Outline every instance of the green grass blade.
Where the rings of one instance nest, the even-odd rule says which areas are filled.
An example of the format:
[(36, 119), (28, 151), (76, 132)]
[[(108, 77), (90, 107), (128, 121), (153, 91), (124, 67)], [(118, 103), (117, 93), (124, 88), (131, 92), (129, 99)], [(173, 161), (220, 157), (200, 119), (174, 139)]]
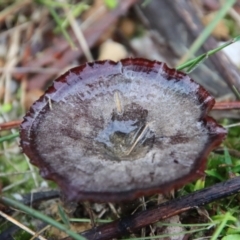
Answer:
[(235, 86), (232, 86), (233, 91), (234, 90), (235, 94), (239, 100), (240, 98), (240, 93)]
[[(89, 9), (89, 5), (88, 5), (85, 3), (80, 3), (76, 5), (75, 5), (73, 9), (72, 10), (72, 14), (74, 18), (76, 18), (80, 16), (85, 10)], [(62, 21), (61, 26), (62, 27), (58, 26), (57, 26), (54, 31), (56, 33), (58, 33), (62, 30), (60, 29), (65, 29), (69, 26), (69, 22), (68, 19), (66, 19)]]
[(116, 8), (118, 4), (118, 0), (104, 0), (104, 4), (108, 7), (107, 8), (111, 9), (111, 10)]
[(215, 231), (212, 237), (211, 236), (211, 240), (215, 240), (219, 239), (219, 237), (222, 231), (226, 225), (229, 220), (233, 221), (232, 220), (234, 219), (232, 219), (232, 215), (228, 212), (227, 212), (221, 223)]
[(62, 207), (60, 207), (62, 206), (58, 204), (58, 212), (62, 220), (68, 229), (70, 228), (70, 224), (69, 220), (64, 211)]
[(58, 26), (61, 30), (62, 33), (73, 50), (74, 49), (76, 48), (73, 42), (70, 37), (65, 28), (62, 27), (62, 21), (56, 12), (54, 8), (48, 7), (49, 10), (54, 19)]
[(191, 72), (203, 62), (208, 56), (207, 54), (203, 54), (205, 55), (198, 56), (200, 57), (187, 68), (186, 73), (190, 73)]
[(0, 138), (0, 143), (4, 142), (5, 141), (11, 140), (17, 137), (19, 137), (19, 133), (17, 132), (18, 133), (9, 134), (11, 135), (4, 136)]
[(224, 152), (225, 162), (227, 166), (227, 169), (229, 174), (232, 173), (232, 169), (233, 163), (231, 157), (227, 148), (225, 146), (224, 148)]
[(184, 62), (186, 61), (197, 52), (202, 45), (206, 40), (212, 32), (220, 20), (226, 15), (229, 10), (236, 2), (236, 0), (227, 0), (229, 1), (225, 1), (225, 3), (222, 7), (218, 12), (213, 20), (202, 32), (192, 45), (189, 50), (186, 54), (181, 61)]
[(53, 7), (53, 8), (60, 7), (70, 7), (74, 6), (74, 5), (70, 3), (57, 1), (53, 0), (35, 0), (36, 3), (41, 4), (44, 6)]
[(206, 53), (202, 54), (199, 56), (191, 60), (190, 60), (183, 64), (179, 65), (176, 69), (178, 70), (182, 70), (186, 68), (190, 68), (189, 70), (193, 69), (195, 65), (198, 65), (204, 60), (210, 56), (230, 45), (240, 40), (240, 35), (232, 39), (226, 43), (214, 49), (209, 51)]
[[(87, 219), (83, 218), (79, 219), (81, 218), (70, 218), (69, 221), (72, 222), (80, 222), (87, 223), (91, 223), (91, 219)], [(102, 219), (94, 219), (95, 222), (100, 223), (109, 223), (113, 221), (114, 220)]]

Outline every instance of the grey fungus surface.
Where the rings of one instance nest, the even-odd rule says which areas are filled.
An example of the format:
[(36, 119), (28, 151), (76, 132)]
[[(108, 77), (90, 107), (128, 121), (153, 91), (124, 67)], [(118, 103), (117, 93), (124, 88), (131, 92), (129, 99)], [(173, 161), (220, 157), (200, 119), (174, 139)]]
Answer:
[(39, 167), (42, 177), (56, 182), (60, 187), (67, 198), (74, 201), (89, 200), (100, 202), (113, 202), (129, 200), (145, 195), (167, 191), (181, 186), (201, 176), (204, 172), (207, 156), (213, 148), (220, 144), (226, 135), (226, 130), (218, 125), (216, 121), (207, 115), (213, 106), (215, 102), (206, 90), (183, 73), (169, 68), (163, 63), (138, 58), (134, 59), (129, 58), (119, 62), (103, 61), (88, 63), (72, 69), (60, 76), (39, 100), (35, 102), (26, 115), (21, 126), (21, 147), (33, 164)]

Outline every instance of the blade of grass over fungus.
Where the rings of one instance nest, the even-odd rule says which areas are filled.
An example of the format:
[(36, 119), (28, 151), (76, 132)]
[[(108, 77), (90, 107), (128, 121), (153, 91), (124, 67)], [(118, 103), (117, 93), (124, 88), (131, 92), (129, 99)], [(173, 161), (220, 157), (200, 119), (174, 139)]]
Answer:
[(240, 41), (240, 35), (234, 38), (222, 45), (216, 48), (211, 50), (206, 53), (202, 54), (199, 56), (180, 65), (175, 69), (180, 70), (182, 70), (186, 68), (188, 68), (187, 70), (188, 72), (191, 71), (203, 61), (209, 57), (210, 56), (218, 52), (228, 46), (238, 41)]
[(64, 225), (45, 215), (40, 212), (29, 207), (17, 201), (6, 197), (2, 197), (1, 199), (0, 197), (0, 202), (4, 203), (5, 204), (18, 209), (32, 216), (33, 217), (37, 218), (64, 232), (70, 236), (74, 239), (79, 240), (83, 240), (87, 239), (83, 237), (69, 229)]
[(180, 64), (186, 62), (189, 58), (190, 57), (194, 55), (199, 49), (209, 36), (212, 32), (220, 20), (226, 15), (229, 10), (236, 2), (236, 0), (227, 0), (229, 1), (225, 1), (224, 5), (222, 7), (217, 13), (216, 15), (209, 25), (205, 28), (199, 36), (194, 42), (187, 53), (184, 55), (180, 61)]
[(18, 133), (9, 134), (11, 135), (4, 136), (0, 138), (0, 143), (4, 142), (5, 141), (11, 140), (17, 137), (19, 137), (19, 133), (17, 132)]

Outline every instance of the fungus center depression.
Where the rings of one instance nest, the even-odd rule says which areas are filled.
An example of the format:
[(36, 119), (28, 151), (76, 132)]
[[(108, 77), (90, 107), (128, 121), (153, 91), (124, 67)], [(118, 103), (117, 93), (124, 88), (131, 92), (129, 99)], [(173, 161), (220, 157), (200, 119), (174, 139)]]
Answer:
[(137, 104), (133, 103), (123, 106), (121, 100), (121, 95), (117, 90), (114, 94), (114, 99), (116, 107), (112, 113), (111, 119), (107, 126), (101, 131), (95, 139), (100, 146), (100, 152), (110, 159), (119, 161), (124, 160), (134, 160), (140, 157), (144, 157), (145, 154), (151, 149), (154, 142), (154, 133), (151, 129), (151, 123), (147, 121), (148, 111)]

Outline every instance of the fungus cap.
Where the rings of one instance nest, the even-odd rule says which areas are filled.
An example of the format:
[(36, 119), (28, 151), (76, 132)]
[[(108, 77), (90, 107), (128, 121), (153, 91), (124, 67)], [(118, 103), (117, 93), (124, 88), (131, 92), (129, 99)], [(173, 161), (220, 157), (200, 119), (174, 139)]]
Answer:
[(214, 98), (201, 86), (193, 81), (184, 73), (168, 68), (166, 64), (159, 62), (136, 58), (137, 59), (125, 59), (118, 62), (106, 61), (99, 61), (85, 64), (70, 70), (55, 80), (53, 84), (40, 99), (35, 102), (26, 115), (22, 124), (20, 133), (23, 152), (30, 158), (31, 163), (39, 167), (42, 177), (56, 182), (69, 200), (90, 200), (100, 202), (130, 200), (143, 195), (169, 191), (174, 188), (179, 187), (203, 175), (207, 156), (212, 149), (221, 143), (226, 134), (225, 129), (218, 125), (216, 121), (207, 115), (215, 103)]

